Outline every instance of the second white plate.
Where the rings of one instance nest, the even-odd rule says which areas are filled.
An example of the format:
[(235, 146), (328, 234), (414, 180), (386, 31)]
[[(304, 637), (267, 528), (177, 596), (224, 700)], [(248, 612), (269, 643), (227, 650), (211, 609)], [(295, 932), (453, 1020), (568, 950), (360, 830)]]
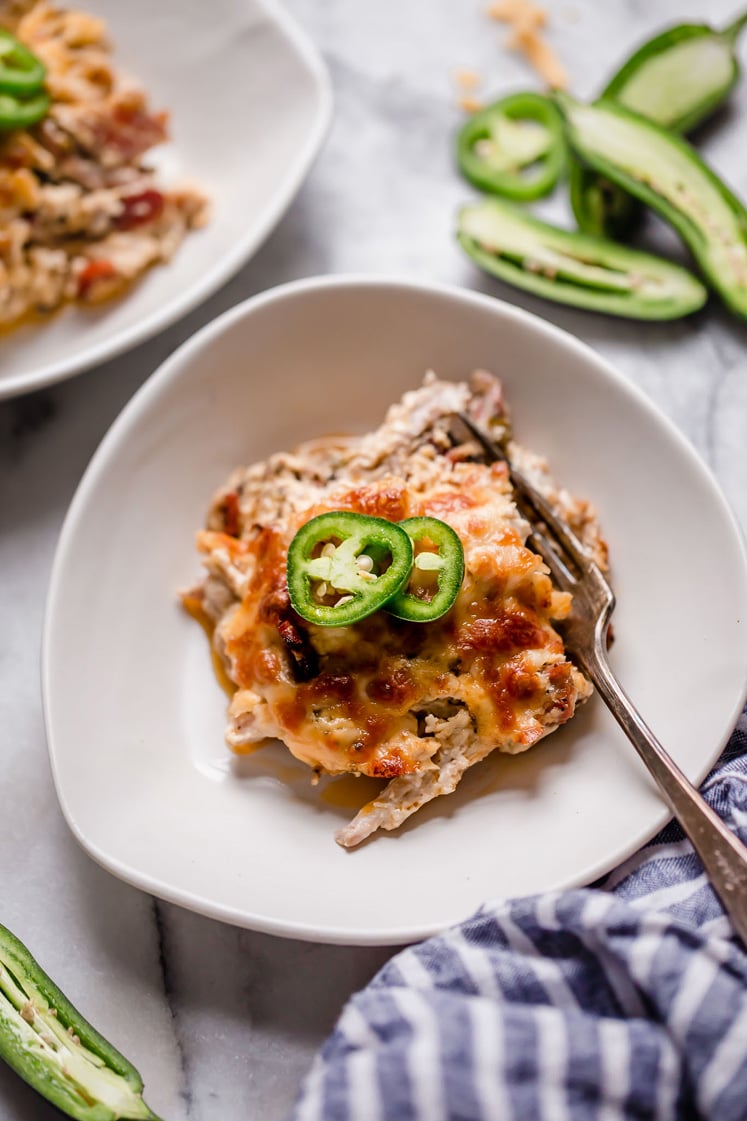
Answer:
[(126, 296), (94, 308), (68, 307), (42, 322), (20, 326), (3, 336), (0, 352), (0, 400), (67, 378), (135, 346), (187, 313), (239, 270), (277, 223), (299, 188), (323, 140), (330, 120), (332, 99), (328, 76), (318, 52), (275, 0), (211, 0), (209, 7), (199, 0), (80, 0), (80, 7), (106, 19), (117, 65), (143, 85), (154, 108), (169, 111), (172, 141), (148, 154), (146, 161), (159, 167), (166, 183), (193, 182), (211, 198), (211, 220), (204, 229), (189, 234), (169, 264), (153, 268)]
[(80, 485), (62, 532), (49, 594), (43, 657), (44, 704), (54, 777), (65, 817), (84, 848), (115, 875), (157, 895), (233, 923), (286, 936), (351, 943), (392, 943), (416, 939), (463, 918), (490, 896), (512, 896), (588, 882), (627, 856), (662, 824), (667, 814), (643, 767), (596, 697), (567, 726), (523, 756), (493, 757), (470, 772), (455, 794), (431, 804), (400, 829), (349, 853), (335, 846), (332, 832), (366, 799), (350, 778), (310, 786), (310, 773), (278, 744), (236, 761), (223, 743), (226, 699), (214, 677), (205, 636), (178, 606), (176, 590), (194, 581), (200, 567), (192, 545), (211, 493), (231, 468), (321, 433), (372, 428), (404, 390), (419, 383), (426, 368), (455, 379), (482, 365), (502, 376), (520, 441), (548, 456), (559, 480), (596, 504), (610, 546), (618, 603), (612, 661), (624, 686), (687, 774), (697, 781), (719, 752), (744, 702), (747, 659), (747, 572), (741, 536), (712, 478), (688, 445), (649, 402), (589, 349), (543, 321), (484, 296), (435, 287), (345, 278), (295, 283), (257, 297), (211, 324), (174, 354), (129, 403), (104, 440)]

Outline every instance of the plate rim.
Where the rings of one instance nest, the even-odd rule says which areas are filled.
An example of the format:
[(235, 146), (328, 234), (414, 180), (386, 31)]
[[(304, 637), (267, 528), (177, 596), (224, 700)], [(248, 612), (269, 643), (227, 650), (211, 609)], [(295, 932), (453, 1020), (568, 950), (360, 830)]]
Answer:
[[(399, 945), (416, 942), (443, 931), (456, 920), (372, 930), (365, 927), (320, 926), (293, 920), (282, 920), (213, 902), (193, 892), (170, 885), (107, 854), (79, 828), (64, 795), (56, 763), (55, 737), (51, 713), (51, 633), (66, 557), (87, 504), (87, 499), (121, 434), (165, 387), (178, 380), (180, 367), (236, 323), (267, 304), (324, 289), (400, 289), (425, 295), (441, 295), (484, 310), (496, 311), (506, 319), (525, 324), (551, 341), (559, 342), (595, 364), (616, 385), (659, 422), (702, 477), (736, 544), (747, 589), (747, 539), (714, 473), (677, 426), (646, 393), (592, 347), (564, 329), (531, 312), (496, 297), (451, 284), (423, 281), (396, 274), (347, 273), (304, 278), (276, 285), (242, 301), (202, 327), (170, 354), (130, 398), (104, 435), (81, 477), (65, 516), (53, 558), (44, 611), (41, 657), (41, 683), (43, 719), (54, 787), (65, 821), (81, 847), (96, 863), (131, 886), (205, 916), (246, 929), (306, 941), (352, 946)], [(610, 864), (608, 859), (593, 860), (550, 890), (561, 891), (590, 884), (627, 860), (673, 818), (664, 805), (651, 826), (638, 831)], [(747, 701), (747, 671), (742, 687), (707, 758), (695, 774), (695, 786), (700, 784), (724, 748)], [(747, 627), (743, 639), (747, 656)]]
[(0, 379), (0, 401), (32, 392), (69, 379), (119, 356), (161, 333), (202, 304), (232, 278), (255, 254), (283, 217), (305, 180), (329, 132), (334, 104), (331, 77), (320, 52), (310, 37), (278, 0), (253, 0), (265, 15), (282, 33), (294, 49), (298, 60), (313, 80), (317, 97), (317, 107), (314, 121), (267, 206), (263, 220), (235, 244), (214, 269), (185, 292), (129, 328), (63, 361), (48, 363), (31, 372)]

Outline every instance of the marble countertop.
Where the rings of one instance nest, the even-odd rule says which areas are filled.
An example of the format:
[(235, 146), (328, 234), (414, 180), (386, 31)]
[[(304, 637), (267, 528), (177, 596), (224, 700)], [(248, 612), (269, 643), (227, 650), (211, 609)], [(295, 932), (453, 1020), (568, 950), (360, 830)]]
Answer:
[[(455, 66), (472, 66), (485, 78), (488, 95), (535, 84), (524, 63), (500, 49), (504, 30), (486, 20), (483, 1), (378, 0), (372, 5), (339, 0), (290, 0), (289, 7), (323, 51), (335, 88), (335, 118), (327, 145), (291, 210), (251, 263), (219, 293), (175, 327), (121, 358), (64, 384), (0, 405), (0, 720), (2, 724), (0, 861), (3, 881), (2, 921), (26, 941), (83, 1012), (133, 1060), (144, 1075), (149, 1103), (164, 1119), (200, 1121), (278, 1121), (286, 1115), (309, 1063), (349, 994), (366, 982), (392, 951), (303, 944), (234, 929), (154, 900), (107, 875), (78, 848), (61, 817), (50, 778), (41, 713), (38, 664), (44, 597), (58, 530), (79, 478), (106, 429), (136, 388), (176, 346), (218, 313), (257, 291), (301, 276), (340, 271), (390, 272), (478, 287), (534, 310), (590, 343), (647, 393), (675, 422), (714, 470), (743, 525), (747, 525), (747, 369), (745, 328), (714, 308), (686, 322), (646, 325), (608, 319), (541, 302), (478, 275), (455, 247), (452, 232), (454, 209), (471, 194), (451, 167), (451, 133), (459, 118), (452, 75)], [(725, 22), (734, 11), (730, 0), (606, 0), (549, 0), (553, 39), (581, 96), (592, 95), (630, 46), (666, 24), (686, 18)], [(747, 194), (747, 92), (740, 88), (729, 112), (701, 136), (707, 155), (743, 197)], [(0, 1121), (52, 1120), (57, 1115), (0, 1065)]]

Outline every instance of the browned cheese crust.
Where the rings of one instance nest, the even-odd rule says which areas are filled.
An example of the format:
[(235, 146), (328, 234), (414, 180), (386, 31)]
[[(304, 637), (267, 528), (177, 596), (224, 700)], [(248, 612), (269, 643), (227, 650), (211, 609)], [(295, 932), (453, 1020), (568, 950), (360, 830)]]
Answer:
[[(209, 575), (184, 601), (212, 620), (214, 646), (236, 688), (229, 710), (228, 742), (237, 753), (270, 736), (282, 740), (293, 754), (318, 772), (363, 774), (391, 780), (379, 796), (337, 835), (341, 844), (354, 845), (379, 828), (394, 828), (424, 803), (455, 788), (466, 768), (494, 751), (521, 753), (571, 718), (592, 687), (567, 657), (555, 626), (570, 610), (570, 597), (554, 588), (542, 559), (525, 546), (528, 528), (516, 509), (505, 465), (481, 463), (474, 445), (454, 445), (447, 417), (462, 408), (501, 437), (509, 426), (498, 381), (481, 371), (467, 383), (438, 382), (433, 375), (390, 410), (383, 427), (365, 437), (316, 441), (234, 473), (212, 504), (206, 529), (197, 536)], [(395, 520), (433, 515), (456, 530), (464, 548), (465, 578), (453, 608), (439, 620), (425, 624), (408, 623), (380, 611), (349, 627), (320, 627), (303, 621), (290, 606), (285, 573), (288, 546), (298, 529), (312, 517), (329, 510), (348, 510)], [(598, 560), (607, 561), (591, 508), (556, 488), (542, 460), (512, 445), (512, 452), (556, 506), (573, 522)]]

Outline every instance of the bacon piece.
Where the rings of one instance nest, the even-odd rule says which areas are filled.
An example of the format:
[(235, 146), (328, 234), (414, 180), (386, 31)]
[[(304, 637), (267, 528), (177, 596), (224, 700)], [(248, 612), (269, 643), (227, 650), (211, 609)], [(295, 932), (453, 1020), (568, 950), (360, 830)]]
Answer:
[(318, 656), (311, 643), (306, 630), (289, 617), (278, 619), (276, 626), (290, 659), (291, 668), (297, 681), (301, 682), (310, 680), (318, 674), (319, 669)]
[[(126, 231), (157, 220), (162, 215), (165, 205), (165, 197), (160, 191), (153, 189), (147, 189), (132, 195), (124, 196), (120, 199), (123, 209), (115, 223), (118, 229)], [(238, 531), (227, 530), (232, 536), (236, 536)]]
[(110, 115), (95, 123), (94, 130), (99, 146), (117, 152), (122, 163), (131, 163), (138, 159), (148, 150), (168, 138), (167, 126), (168, 114), (164, 112), (151, 113), (142, 108), (125, 102), (115, 105)]
[(224, 532), (231, 537), (238, 537), (240, 530), (240, 510), (239, 495), (237, 491), (231, 491), (226, 493), (220, 505), (220, 514), (223, 522)]

